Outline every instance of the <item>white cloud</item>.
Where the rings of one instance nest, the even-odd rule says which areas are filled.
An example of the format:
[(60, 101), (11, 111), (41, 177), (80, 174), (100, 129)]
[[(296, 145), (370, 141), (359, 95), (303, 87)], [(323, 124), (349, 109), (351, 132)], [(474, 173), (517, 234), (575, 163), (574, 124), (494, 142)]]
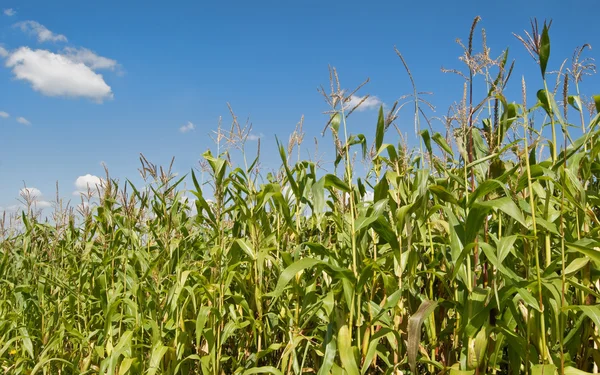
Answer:
[[(356, 110), (357, 111), (363, 111), (377, 109), (384, 103), (380, 99), (375, 96), (368, 96)], [(365, 97), (355, 96), (357, 95), (352, 95), (349, 101), (345, 103), (345, 109), (351, 110), (362, 101)]]
[(1, 111), (0, 112), (0, 118), (7, 118), (11, 116), (6, 112), (2, 111)]
[(30, 202), (36, 208), (42, 209), (49, 207), (53, 204), (52, 203), (43, 199), (43, 195), (41, 191), (34, 187), (25, 187), (19, 190), (19, 194), (21, 198)]
[(17, 22), (14, 26), (20, 28), (24, 32), (29, 34), (36, 35), (39, 42), (48, 42), (46, 41), (55, 42), (67, 42), (67, 37), (61, 34), (56, 34), (51, 31), (44, 26), (39, 23), (35, 21), (28, 20), (28, 21)]
[(74, 184), (77, 190), (72, 195), (79, 195), (82, 193), (87, 193), (89, 189), (93, 195), (98, 190), (102, 190), (105, 181), (101, 178), (90, 174), (85, 174), (87, 175), (79, 176), (76, 180)]
[(180, 127), (179, 130), (182, 133), (186, 133), (195, 129), (195, 125), (192, 122), (188, 121), (188, 123)]
[(0, 46), (0, 57), (3, 57), (4, 58), (9, 56), (9, 53), (4, 47)]
[(20, 207), (19, 205), (11, 205), (7, 207), (0, 207), (0, 212), (13, 213), (18, 211)]
[(24, 198), (26, 197), (37, 198), (38, 198), (42, 196), (42, 194), (40, 190), (34, 187), (25, 187), (21, 189), (20, 188), (19, 195)]
[(32, 50), (27, 47), (22, 47), (9, 55), (6, 61), (6, 66), (12, 69), (13, 73), (17, 79), (28, 81), (34, 90), (38, 91), (45, 95), (52, 96), (85, 97), (99, 102), (113, 97), (113, 93), (100, 74), (95, 73), (92, 69), (81, 62), (75, 62), (65, 55), (58, 54), (45, 50)]
[(3, 11), (4, 15), (8, 16), (12, 16), (16, 15), (17, 12), (13, 9), (11, 8), (7, 8), (9, 9), (4, 9)]
[(48, 201), (42, 200), (38, 200), (34, 201), (34, 206), (37, 208), (44, 208), (51, 207), (52, 205), (52, 203)]
[(85, 64), (88, 67), (93, 70), (105, 69), (114, 71), (119, 65), (116, 60), (97, 55), (96, 53), (86, 48), (78, 48), (66, 47), (64, 50), (65, 54), (64, 56), (68, 57), (72, 62)]
[(27, 126), (31, 125), (31, 122), (26, 119), (27, 118), (21, 117), (17, 117), (16, 120), (19, 123)]
[(258, 135), (254, 134), (250, 134), (247, 136), (247, 140), (252, 141), (257, 141), (264, 136), (262, 133)]

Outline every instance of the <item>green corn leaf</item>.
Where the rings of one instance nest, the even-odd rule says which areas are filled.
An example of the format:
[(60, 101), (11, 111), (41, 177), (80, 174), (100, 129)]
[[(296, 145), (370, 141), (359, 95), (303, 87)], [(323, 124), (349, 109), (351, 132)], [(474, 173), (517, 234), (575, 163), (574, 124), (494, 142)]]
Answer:
[(255, 252), (250, 244), (247, 239), (237, 239), (235, 242), (236, 245), (253, 260), (257, 260), (257, 256)]
[(340, 358), (343, 368), (348, 375), (360, 375), (360, 373), (354, 355), (354, 351), (352, 346), (352, 342), (348, 326), (345, 324), (340, 327), (338, 331), (337, 339), (337, 343), (339, 351)]
[(376, 157), (377, 156), (378, 157), (384, 152), (382, 151), (387, 151), (388, 155), (388, 157), (392, 163), (396, 163), (398, 159), (398, 154), (395, 147), (393, 145), (389, 144), (383, 144), (377, 151)]
[(595, 104), (596, 112), (599, 113), (600, 113), (600, 95), (594, 95), (593, 98)]
[(119, 367), (118, 375), (124, 375), (128, 373), (132, 365), (136, 360), (135, 358), (124, 358), (121, 362), (120, 366)]
[(61, 358), (48, 358), (38, 362), (32, 370), (30, 374), (28, 375), (33, 375), (37, 374), (38, 371), (43, 368), (51, 362), (59, 362), (71, 368), (74, 368), (73, 364), (66, 360)]
[(181, 366), (188, 361), (200, 361), (202, 360), (201, 357), (195, 354), (193, 354), (188, 356), (178, 363), (174, 370), (174, 373), (177, 374)]
[(294, 194), (297, 200), (300, 196), (300, 191), (297, 183), (294, 178), (290, 169), (289, 169), (284, 147), (280, 144), (278, 139), (276, 137), (276, 141), (279, 151), (280, 157), (286, 173), (287, 179)]
[(575, 368), (571, 366), (567, 366), (564, 371), (564, 375), (592, 375), (593, 373), (586, 372)]
[(338, 177), (332, 174), (328, 174), (323, 177), (324, 181), (324, 186), (329, 189), (329, 188), (333, 187), (344, 192), (349, 192), (351, 191), (349, 186)]
[(542, 78), (545, 79), (545, 75), (548, 62), (550, 55), (550, 46), (549, 31), (548, 27), (546, 23), (544, 23), (543, 31), (542, 32), (540, 42), (539, 53), (540, 69), (541, 67)]
[(322, 364), (318, 372), (318, 375), (328, 375), (334, 364), (337, 348), (336, 340), (333, 334), (333, 323), (329, 323), (326, 330), (324, 343), (325, 345), (325, 352)]
[(385, 130), (385, 120), (384, 115), (383, 106), (380, 106), (376, 130), (375, 143), (375, 149), (378, 150), (380, 149), (383, 143)]
[(591, 260), (600, 265), (600, 250), (595, 249), (599, 246), (598, 242), (584, 239), (574, 243), (566, 243), (566, 245), (571, 251), (575, 251), (583, 254), (589, 257)]
[(578, 307), (582, 312), (592, 320), (596, 326), (600, 326), (600, 306), (598, 305), (582, 305)]
[(537, 91), (537, 93), (538, 103), (550, 117), (551, 111), (547, 93), (545, 89), (541, 89)]
[(504, 107), (504, 111), (501, 116), (500, 121), (499, 127), (497, 134), (494, 134), (494, 137), (497, 137), (496, 141), (495, 146), (499, 146), (503, 143), (506, 133), (513, 123), (518, 117), (518, 110), (517, 112), (518, 106), (514, 103), (509, 103)]
[(265, 294), (265, 296), (277, 298), (283, 293), (283, 291), (287, 285), (297, 273), (304, 270), (315, 266), (324, 263), (323, 261), (317, 259), (311, 258), (303, 258), (294, 263), (285, 269), (281, 274), (277, 283), (275, 290), (272, 292)]
[(551, 364), (536, 364), (538, 365), (533, 365), (531, 369), (531, 374), (534, 375), (553, 375), (557, 374), (557, 370), (555, 365)]
[(432, 138), (436, 144), (449, 154), (454, 157), (454, 156), (453, 152), (451, 148), (448, 144), (446, 140), (441, 134), (436, 132), (432, 137)]
[(156, 375), (160, 368), (160, 364), (164, 356), (168, 350), (168, 347), (159, 344), (154, 346), (151, 353), (149, 366), (147, 371), (147, 375)]
[(514, 219), (523, 226), (527, 226), (525, 220), (521, 211), (513, 200), (509, 197), (503, 197), (498, 199), (482, 202), (478, 204), (482, 206), (497, 209), (503, 212)]
[(35, 357), (33, 346), (33, 343), (31, 339), (28, 331), (26, 327), (25, 328), (24, 326), (19, 328), (20, 334), (21, 332), (22, 338), (23, 346), (29, 355), (31, 359), (34, 359)]
[(421, 328), (424, 321), (435, 309), (437, 306), (437, 301), (424, 300), (418, 308), (417, 312), (410, 317), (408, 323), (408, 344), (407, 351), (409, 363), (412, 373), (416, 373), (416, 363), (417, 355), (421, 339)]
[(336, 134), (339, 132), (339, 129), (341, 121), (341, 115), (340, 113), (336, 113), (332, 115), (330, 123), (331, 128), (333, 129)]
[(451, 368), (449, 374), (450, 375), (473, 375), (475, 372), (475, 370), (461, 370), (453, 368)]
[(282, 372), (280, 371), (276, 368), (272, 366), (265, 366), (261, 367), (256, 367), (248, 369), (243, 372), (243, 375), (260, 374), (265, 374), (282, 375)]
[(519, 288), (518, 290), (521, 297), (526, 304), (530, 307), (538, 311), (539, 312), (541, 312), (539, 302), (527, 289), (523, 288)]
[(432, 154), (431, 139), (431, 138), (428, 130), (426, 129), (422, 131), (421, 132), (420, 134), (423, 139), (428, 153)]
[(216, 158), (212, 156), (210, 150), (204, 153), (203, 156), (208, 162), (211, 167), (214, 174), (216, 183), (218, 184), (222, 184), (223, 180), (226, 170), (226, 160), (220, 158)]
[(569, 95), (568, 98), (568, 103), (575, 109), (579, 112), (583, 111), (582, 110), (582, 105), (580, 97), (577, 95)]
[(565, 275), (569, 276), (577, 272), (588, 264), (590, 259), (586, 257), (581, 257), (574, 259), (565, 269)]
[(429, 185), (428, 190), (442, 200), (449, 203), (453, 204), (457, 204), (458, 202), (457, 198), (450, 192), (446, 190), (446, 188), (440, 185)]

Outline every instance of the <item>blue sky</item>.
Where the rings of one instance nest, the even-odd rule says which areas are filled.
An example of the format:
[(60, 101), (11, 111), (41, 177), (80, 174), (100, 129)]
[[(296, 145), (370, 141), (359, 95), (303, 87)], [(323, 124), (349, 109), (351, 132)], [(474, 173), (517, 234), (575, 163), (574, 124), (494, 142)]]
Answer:
[[(531, 17), (554, 19), (551, 31), (552, 51), (549, 69), (557, 69), (564, 58), (570, 58), (575, 47), (588, 42), (595, 48), (586, 54), (594, 58), (600, 45), (600, 35), (594, 27), (598, 15), (586, 7), (562, 1), (464, 1), (370, 2), (280, 1), (180, 2), (134, 1), (62, 1), (4, 0), (0, 11), (0, 207), (13, 207), (24, 183), (41, 191), (43, 201), (53, 199), (57, 180), (61, 196), (78, 201), (75, 191), (97, 176), (103, 177), (102, 161), (107, 165), (112, 177), (139, 181), (139, 153), (143, 153), (153, 162), (164, 166), (175, 156), (175, 171), (185, 174), (197, 165), (203, 151), (215, 147), (209, 137), (222, 115), (226, 128), (231, 122), (226, 103), (230, 103), (241, 122), (248, 117), (253, 125), (252, 134), (261, 137), (264, 169), (278, 167), (274, 134), (285, 141), (304, 114), (305, 150), (312, 150), (312, 139), (316, 135), (331, 161), (330, 137), (320, 138), (327, 107), (317, 88), (328, 85), (328, 64), (337, 67), (344, 88), (352, 89), (369, 76), (370, 82), (358, 95), (369, 94), (388, 105), (411, 90), (408, 78), (393, 49), (396, 45), (409, 63), (419, 90), (435, 92), (429, 99), (437, 107), (432, 116), (445, 116), (449, 105), (462, 95), (462, 80), (455, 75), (442, 73), (440, 67), (464, 69), (458, 58), (462, 52), (455, 39), (466, 40), (473, 17), (481, 15), (492, 56), (498, 56), (504, 48), (510, 47), (510, 56), (518, 61), (509, 89), (518, 96), (520, 76), (525, 75), (532, 93), (540, 87), (539, 69), (512, 33), (524, 34)], [(373, 135), (377, 105), (352, 115), (348, 123), (351, 132)], [(412, 114), (408, 108), (400, 113), (397, 125), (413, 138)], [(582, 83), (583, 93), (598, 94), (599, 77), (590, 77)], [(181, 129), (191, 122), (194, 128), (182, 133)], [(392, 132), (387, 141), (396, 142)]]

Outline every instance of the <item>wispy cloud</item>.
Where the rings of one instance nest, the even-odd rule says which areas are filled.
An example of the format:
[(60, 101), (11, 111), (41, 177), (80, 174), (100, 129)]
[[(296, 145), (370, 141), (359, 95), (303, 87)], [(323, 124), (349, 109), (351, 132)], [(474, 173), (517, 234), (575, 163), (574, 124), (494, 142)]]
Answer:
[(38, 200), (34, 202), (34, 206), (37, 208), (44, 208), (51, 207), (52, 205), (52, 203), (48, 201), (42, 200)]
[(37, 36), (37, 38), (40, 43), (47, 42), (67, 42), (66, 36), (61, 34), (56, 34), (51, 31), (43, 25), (35, 21), (28, 20), (26, 21), (18, 22), (13, 26), (20, 28), (24, 32), (33, 35)]
[(247, 140), (252, 141), (256, 141), (265, 136), (261, 133), (258, 135), (254, 134), (250, 134), (247, 136)]
[(12, 16), (16, 15), (17, 12), (13, 9), (11, 8), (7, 8), (9, 9), (4, 9), (3, 11), (4, 15), (8, 16)]
[(13, 213), (18, 211), (20, 207), (19, 205), (11, 205), (7, 207), (0, 207), (0, 213), (6, 212), (7, 213)]
[(345, 108), (351, 110), (361, 102), (360, 106), (355, 111), (363, 111), (377, 109), (384, 103), (380, 99), (375, 96), (370, 96), (364, 99), (366, 97), (355, 96), (357, 95), (352, 95), (349, 101), (345, 103)]
[(116, 60), (97, 55), (95, 52), (89, 49), (81, 47), (81, 48), (66, 47), (64, 50), (64, 56), (68, 57), (72, 61), (76, 63), (83, 63), (91, 69), (96, 70), (104, 69), (113, 71), (120, 66), (119, 65)]
[(8, 56), (9, 54), (9, 53), (4, 47), (0, 46), (0, 57), (4, 58)]
[(6, 118), (10, 117), (9, 113), (2, 111), (0, 111), (0, 118)]
[(29, 82), (34, 90), (48, 96), (85, 97), (100, 103), (104, 100), (113, 98), (111, 87), (107, 85), (102, 76), (92, 70), (89, 66), (72, 60), (69, 56), (55, 53), (42, 49), (32, 50), (27, 47), (22, 47), (9, 54), (5, 65), (10, 68), (17, 79)]
[(25, 118), (23, 117), (17, 117), (16, 120), (20, 124), (28, 126), (31, 125), (31, 122)]
[(179, 131), (182, 133), (186, 133), (195, 129), (195, 126), (192, 122), (188, 121), (187, 124), (184, 125), (179, 128)]

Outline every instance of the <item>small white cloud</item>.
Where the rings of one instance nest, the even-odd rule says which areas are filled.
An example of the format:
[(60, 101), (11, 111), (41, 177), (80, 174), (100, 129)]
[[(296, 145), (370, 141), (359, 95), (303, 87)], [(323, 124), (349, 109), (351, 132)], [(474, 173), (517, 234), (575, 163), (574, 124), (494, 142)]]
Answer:
[(7, 118), (11, 116), (6, 112), (2, 111), (1, 111), (0, 112), (0, 118)]
[(38, 208), (42, 209), (43, 208), (47, 208), (52, 206), (52, 203), (48, 201), (42, 200), (37, 200), (33, 202), (35, 207)]
[(24, 32), (29, 34), (36, 35), (39, 42), (67, 42), (67, 37), (61, 34), (56, 34), (51, 31), (44, 26), (39, 23), (35, 21), (28, 20), (28, 21), (17, 22), (14, 26), (20, 28)]
[(13, 213), (18, 211), (21, 207), (18, 205), (11, 205), (7, 207), (0, 207), (0, 212)]
[(11, 8), (7, 8), (9, 9), (4, 9), (3, 11), (4, 15), (8, 16), (12, 16), (16, 15), (17, 12), (13, 9)]
[(81, 193), (87, 193), (89, 189), (94, 194), (98, 189), (102, 189), (103, 183), (104, 185), (104, 180), (94, 175), (87, 174), (83, 176), (79, 176), (76, 180), (74, 184), (77, 190), (72, 194), (77, 195)]
[(34, 187), (25, 187), (21, 189), (20, 188), (19, 195), (24, 198), (28, 197), (35, 198), (39, 198), (43, 195), (42, 194), (40, 190)]
[(18, 123), (28, 126), (32, 125), (31, 124), (31, 122), (25, 118), (23, 117), (17, 117), (16, 120)]
[(345, 102), (344, 108), (348, 110), (352, 110), (355, 106), (361, 103), (360, 106), (355, 111), (363, 111), (377, 109), (384, 103), (380, 99), (375, 96), (370, 96), (365, 99), (362, 103), (360, 102), (365, 98), (356, 95), (352, 95), (349, 101)]
[(113, 71), (119, 66), (116, 60), (97, 55), (96, 53), (86, 48), (76, 48), (68, 47), (64, 49), (65, 54), (63, 55), (67, 57), (71, 60), (76, 63), (82, 63), (89, 67), (90, 69), (94, 70), (105, 69)]
[(27, 47), (22, 47), (9, 55), (5, 65), (10, 68), (17, 79), (29, 82), (34, 90), (38, 91), (45, 95), (50, 96), (84, 97), (99, 102), (113, 97), (113, 93), (100, 74), (95, 73), (91, 68), (80, 62), (75, 62), (67, 56), (44, 50), (32, 50)]
[(0, 46), (0, 57), (4, 58), (7, 57), (8, 57), (9, 53), (4, 47)]
[(53, 204), (52, 203), (43, 199), (43, 195), (41, 191), (34, 187), (25, 187), (19, 190), (19, 196), (24, 200), (29, 202), (36, 208), (41, 209), (49, 207)]
[(188, 123), (180, 127), (179, 130), (182, 133), (186, 133), (195, 129), (195, 125), (192, 122), (188, 121)]
[(262, 133), (258, 135), (254, 134), (250, 134), (247, 136), (247, 140), (252, 141), (257, 141), (264, 136)]

